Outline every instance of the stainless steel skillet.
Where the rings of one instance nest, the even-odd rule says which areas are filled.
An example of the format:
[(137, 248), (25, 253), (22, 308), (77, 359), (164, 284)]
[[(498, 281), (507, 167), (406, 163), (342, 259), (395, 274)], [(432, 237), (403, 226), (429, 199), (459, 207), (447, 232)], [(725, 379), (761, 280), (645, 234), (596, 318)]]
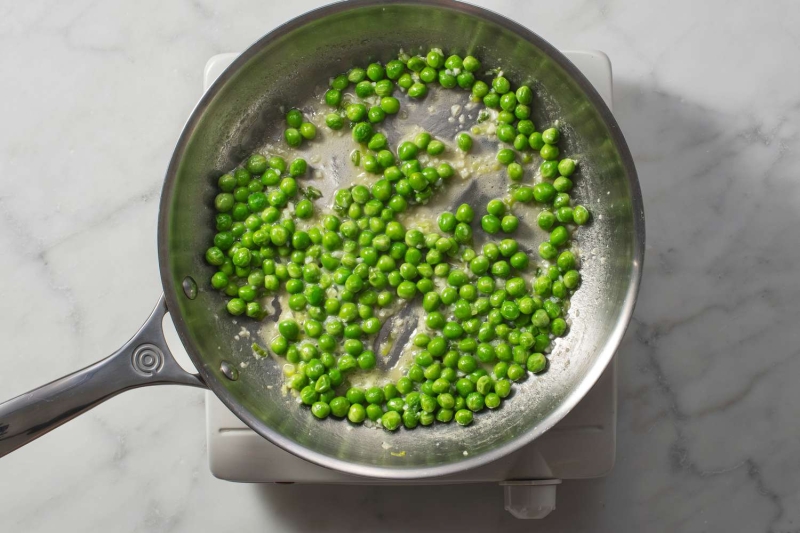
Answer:
[[(293, 20), (262, 38), (238, 58), (200, 100), (181, 134), (164, 181), (158, 224), (159, 263), (165, 295), (143, 327), (123, 348), (94, 365), (0, 405), (0, 457), (118, 393), (139, 386), (172, 383), (208, 387), (243, 421), (269, 440), (304, 459), (352, 474), (389, 479), (407, 479), (443, 476), (488, 463), (528, 443), (558, 422), (590, 389), (610, 361), (630, 319), (638, 290), (644, 250), (644, 222), (641, 196), (632, 159), (615, 119), (592, 87), (572, 64), (543, 39), (509, 20), (482, 9), (453, 1), (383, 2), (373, 0), (341, 3), (318, 9)], [(201, 257), (211, 238), (211, 221), (216, 178), (266, 142), (277, 141), (282, 119), (280, 107), (305, 100), (328, 77), (369, 60), (389, 60), (401, 48), (412, 51), (433, 46), (482, 58), (484, 64), (501, 67), (511, 80), (531, 84), (537, 97), (534, 118), (539, 125), (557, 120), (566, 125), (564, 151), (581, 159), (581, 170), (573, 196), (593, 211), (593, 222), (578, 232), (576, 241), (581, 250), (583, 285), (572, 300), (570, 335), (556, 343), (548, 372), (518, 387), (514, 398), (498, 411), (480, 416), (472, 427), (443, 425), (389, 434), (330, 419), (320, 423), (279, 391), (280, 367), (271, 360), (253, 362), (250, 345), (258, 324), (241, 320), (236, 323), (224, 313), (222, 298), (206, 288), (210, 270)], [(198, 374), (186, 374), (172, 358), (161, 331), (161, 319), (168, 310)], [(333, 163), (314, 184), (328, 193), (349, 176)], [(491, 180), (458, 196), (480, 204), (496, 187)], [(393, 455), (381, 445), (386, 441), (406, 455)], [(527, 234), (528, 248), (535, 247), (537, 236), (534, 230)]]

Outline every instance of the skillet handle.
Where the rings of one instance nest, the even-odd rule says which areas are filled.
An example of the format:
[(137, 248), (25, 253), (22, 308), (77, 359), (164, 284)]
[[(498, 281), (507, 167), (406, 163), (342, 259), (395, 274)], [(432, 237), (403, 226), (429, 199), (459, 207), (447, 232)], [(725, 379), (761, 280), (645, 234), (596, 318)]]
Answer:
[(206, 387), (199, 375), (185, 372), (175, 360), (169, 351), (162, 329), (162, 318), (168, 312), (163, 294), (155, 309), (137, 333), (121, 348), (106, 358), (83, 369), (0, 404), (0, 457), (4, 456), (123, 391), (148, 385), (177, 384), (199, 387)]

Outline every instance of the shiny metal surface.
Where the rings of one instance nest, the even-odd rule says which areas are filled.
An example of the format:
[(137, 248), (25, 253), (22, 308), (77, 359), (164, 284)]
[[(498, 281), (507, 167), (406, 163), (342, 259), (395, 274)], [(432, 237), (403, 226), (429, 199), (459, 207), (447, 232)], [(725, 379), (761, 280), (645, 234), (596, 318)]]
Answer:
[(185, 372), (171, 355), (162, 331), (162, 321), (168, 309), (162, 296), (155, 309), (141, 328), (124, 346), (108, 357), (90, 366), (1, 404), (0, 409), (0, 457), (4, 456), (123, 391), (149, 385), (178, 384), (200, 387), (204, 387), (202, 380), (196, 375)]
[[(606, 367), (620, 341), (632, 313), (640, 280), (644, 246), (644, 224), (641, 197), (632, 159), (614, 118), (589, 83), (559, 52), (530, 31), (506, 19), (476, 7), (450, 1), (404, 2), (353, 1), (321, 8), (285, 24), (253, 45), (222, 75), (201, 100), (185, 127), (169, 167), (162, 196), (159, 226), (159, 259), (166, 298), (179, 334), (203, 379), (231, 410), (258, 433), (308, 461), (356, 475), (401, 479), (447, 475), (492, 461), (528, 443), (554, 425), (585, 395)], [(513, 81), (531, 83), (540, 104), (533, 115), (538, 125), (561, 119), (566, 139), (562, 149), (580, 158), (582, 171), (573, 196), (593, 211), (593, 222), (578, 232), (576, 241), (582, 252), (583, 286), (573, 299), (570, 334), (556, 343), (548, 372), (523, 384), (499, 412), (481, 415), (467, 431), (453, 424), (389, 434), (332, 420), (316, 421), (280, 390), (280, 366), (270, 359), (254, 362), (245, 329), (255, 335), (257, 323), (231, 320), (224, 310), (224, 300), (201, 283), (196, 299), (186, 299), (181, 282), (188, 276), (205, 281), (211, 273), (198, 250), (204, 250), (211, 238), (211, 220), (216, 178), (253, 151), (274, 143), (279, 146), (282, 123), (281, 107), (305, 101), (326, 78), (368, 60), (388, 60), (401, 48), (414, 51), (432, 46), (482, 58), (485, 65), (500, 66)], [(326, 192), (348, 178), (345, 165), (331, 163), (327, 178), (312, 184)], [(488, 184), (452, 192), (472, 202), (482, 203), (495, 186)], [(221, 362), (248, 363), (235, 382), (223, 377)], [(524, 239), (529, 250), (538, 242), (534, 230)], [(381, 444), (388, 441), (405, 455), (390, 454)]]

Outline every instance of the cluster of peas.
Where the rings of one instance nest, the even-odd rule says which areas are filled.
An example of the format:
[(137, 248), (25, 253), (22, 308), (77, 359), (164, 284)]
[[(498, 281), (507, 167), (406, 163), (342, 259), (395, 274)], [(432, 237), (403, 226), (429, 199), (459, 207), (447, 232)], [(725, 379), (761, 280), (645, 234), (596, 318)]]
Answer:
[(263, 308), (257, 300), (263, 290), (278, 291), (281, 283), (290, 277), (286, 265), (275, 264), (274, 257), (289, 257), (293, 271), (305, 262), (305, 250), (312, 244), (309, 233), (295, 231), (296, 225), (294, 219), (283, 216), (290, 201), (295, 201), (294, 218), (302, 220), (310, 219), (314, 213), (313, 200), (322, 196), (316, 188), (309, 186), (302, 190), (295, 180), (307, 172), (307, 162), (300, 157), (288, 164), (279, 156), (268, 158), (256, 153), (250, 157), (243, 166), (230, 173), (223, 174), (218, 180), (219, 193), (214, 202), (217, 213), (215, 221), (217, 231), (211, 247), (205, 253), (206, 261), (219, 269), (211, 278), (211, 285), (231, 298), (227, 304), (227, 311), (234, 316), (243, 314), (256, 319), (263, 319)]
[(303, 140), (314, 140), (316, 137), (316, 127), (313, 123), (305, 121), (302, 112), (296, 109), (292, 109), (286, 115), (286, 120), (288, 127), (283, 134), (288, 145), (294, 148), (301, 146)]
[[(388, 430), (451, 422), (469, 425), (475, 412), (499, 407), (515, 382), (545, 370), (552, 337), (564, 336), (569, 296), (580, 284), (575, 255), (565, 248), (571, 236), (567, 224), (585, 225), (590, 215), (583, 206), (571, 207), (569, 193), (576, 162), (558, 158), (558, 129), (536, 132), (529, 119), (532, 94), (525, 85), (513, 93), (506, 78), (495, 77), (491, 88), (472, 74), (481, 67), (476, 58), (445, 57), (435, 49), (425, 57), (402, 57), (383, 66), (376, 64), (334, 78), (324, 100), (338, 110), (325, 118), (331, 129), (344, 128), (344, 117), (350, 120), (354, 140), (375, 152), (359, 160), (367, 171), (383, 175), (370, 186), (358, 185), (338, 190), (334, 196), (333, 213), (311, 222), (318, 191), (310, 187), (301, 192), (295, 180), (306, 172), (306, 161), (297, 158), (289, 165), (281, 158), (252, 155), (241, 168), (220, 178), (216, 202), (218, 232), (205, 258), (220, 269), (212, 278), (212, 285), (232, 297), (226, 306), (231, 314), (261, 318), (264, 312), (255, 298), (285, 288), (294, 317), (281, 320), (269, 350), (287, 359), (287, 384), (318, 419), (333, 416), (361, 424), (368, 417)], [(478, 251), (471, 246), (476, 213), (468, 203), (438, 216), (439, 233), (406, 228), (396, 217), (415, 204), (424, 203), (456, 173), (447, 162), (422, 167), (417, 156), (424, 151), (433, 157), (446, 151), (445, 143), (424, 132), (390, 151), (386, 137), (371, 126), (399, 110), (399, 102), (392, 94), (395, 83), (412, 98), (422, 98), (436, 79), (445, 88), (461, 86), (489, 107), (500, 106), (497, 133), (500, 140), (510, 139), (517, 150), (539, 149), (543, 181), (532, 186), (514, 183), (509, 198), (489, 201), (479, 226), (489, 235), (514, 233), (520, 223), (511, 206), (535, 202), (549, 207), (538, 213), (537, 224), (551, 234), (538, 250), (544, 266), (531, 267), (529, 257), (512, 237), (487, 243)], [(337, 393), (350, 371), (374, 369), (377, 356), (368, 347), (384, 323), (380, 317), (420, 295), (426, 314), (412, 343), (418, 352), (403, 378), (382, 387), (349, 387), (343, 395)], [(297, 109), (288, 112), (285, 139), (295, 146), (316, 136)], [(498, 154), (513, 182), (523, 178), (514, 151), (502, 148)], [(379, 104), (370, 108), (354, 101), (342, 107), (350, 82), (359, 98), (380, 95)], [(461, 132), (455, 140), (460, 150), (470, 151), (473, 138)], [(533, 267), (536, 273), (529, 285), (522, 276)], [(253, 350), (265, 356), (266, 350), (254, 344)], [(286, 208), (294, 201), (294, 215)]]

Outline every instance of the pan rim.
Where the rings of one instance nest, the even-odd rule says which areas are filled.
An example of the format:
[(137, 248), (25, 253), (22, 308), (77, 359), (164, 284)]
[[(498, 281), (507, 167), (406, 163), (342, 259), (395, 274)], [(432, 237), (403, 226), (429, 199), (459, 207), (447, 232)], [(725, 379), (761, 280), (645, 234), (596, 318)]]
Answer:
[(171, 311), (171, 317), (182, 343), (195, 366), (208, 387), (236, 416), (257, 433), (279, 447), (300, 458), (323, 467), (366, 478), (408, 480), (441, 477), (476, 468), (497, 460), (523, 447), (550, 429), (572, 410), (595, 384), (611, 361), (631, 320), (641, 282), (645, 245), (645, 230), (643, 201), (633, 158), (616, 120), (599, 94), (587, 79), (562, 53), (533, 31), (493, 11), (454, 0), (417, 0), (413, 2), (393, 2), (385, 0), (348, 0), (320, 7), (288, 21), (263, 36), (250, 46), (228, 67), (202, 96), (192, 111), (182, 130), (167, 168), (159, 206), (157, 242), (160, 274), (168, 309), (179, 310), (179, 291), (169, 272), (169, 217), (178, 171), (189, 143), (205, 111), (225, 84), (254, 56), (271, 42), (317, 19), (355, 9), (391, 4), (412, 4), (452, 10), (496, 24), (537, 47), (566, 72), (584, 93), (600, 115), (620, 156), (628, 180), (633, 217), (633, 262), (629, 284), (617, 322), (584, 378), (539, 425), (496, 448), (476, 456), (444, 465), (403, 468), (391, 468), (351, 462), (325, 455), (303, 446), (271, 429), (245, 409), (211, 372), (199, 355), (199, 350), (188, 332), (188, 328), (180, 313)]

